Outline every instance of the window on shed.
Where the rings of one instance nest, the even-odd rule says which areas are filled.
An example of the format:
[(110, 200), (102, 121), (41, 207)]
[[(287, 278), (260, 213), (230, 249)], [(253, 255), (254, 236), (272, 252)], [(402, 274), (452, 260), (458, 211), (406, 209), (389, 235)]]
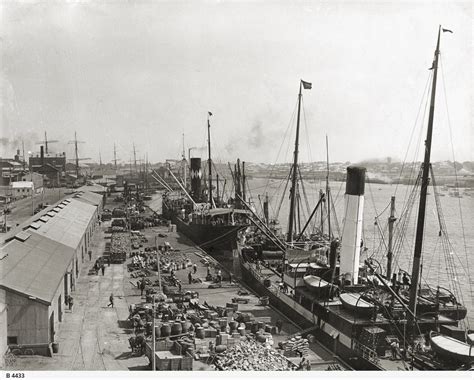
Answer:
[(15, 336), (8, 336), (7, 339), (7, 344), (10, 345), (14, 345), (18, 344), (18, 340), (17, 338), (19, 337)]

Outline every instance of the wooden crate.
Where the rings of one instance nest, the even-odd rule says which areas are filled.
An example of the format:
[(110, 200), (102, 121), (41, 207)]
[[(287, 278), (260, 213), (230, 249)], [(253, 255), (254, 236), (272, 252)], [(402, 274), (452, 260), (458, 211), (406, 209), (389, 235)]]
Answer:
[(175, 371), (179, 370), (181, 365), (182, 357), (174, 357), (170, 359), (170, 370)]
[(217, 330), (213, 328), (208, 328), (204, 330), (205, 337), (208, 338), (215, 338), (217, 335)]
[(170, 359), (161, 359), (157, 358), (156, 361), (156, 368), (161, 371), (166, 371), (170, 370)]
[(180, 343), (176, 341), (174, 343), (171, 351), (173, 354), (180, 355), (182, 354), (182, 347)]
[(190, 356), (186, 356), (182, 358), (180, 363), (180, 367), (179, 369), (183, 371), (192, 371), (193, 367), (193, 358)]

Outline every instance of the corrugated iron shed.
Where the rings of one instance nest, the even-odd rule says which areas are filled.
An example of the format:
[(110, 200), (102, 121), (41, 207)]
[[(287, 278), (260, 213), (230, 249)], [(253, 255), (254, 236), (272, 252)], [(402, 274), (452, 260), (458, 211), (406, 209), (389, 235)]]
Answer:
[(93, 205), (98, 206), (102, 205), (102, 201), (103, 199), (102, 195), (96, 193), (88, 192), (81, 192), (73, 196), (73, 200), (74, 199), (80, 200)]
[(51, 218), (38, 229), (28, 228), (26, 231), (41, 235), (47, 238), (72, 248), (77, 249), (92, 218), (96, 210), (96, 207), (77, 200), (71, 200), (55, 217)]
[(59, 284), (63, 277), (74, 255), (75, 250), (62, 244), (43, 237), (34, 233), (27, 239), (23, 241), (15, 238), (2, 247), (2, 254), (7, 255), (1, 262), (2, 269), (0, 272), (0, 287), (12, 290), (29, 297), (34, 297), (47, 303), (51, 303)]

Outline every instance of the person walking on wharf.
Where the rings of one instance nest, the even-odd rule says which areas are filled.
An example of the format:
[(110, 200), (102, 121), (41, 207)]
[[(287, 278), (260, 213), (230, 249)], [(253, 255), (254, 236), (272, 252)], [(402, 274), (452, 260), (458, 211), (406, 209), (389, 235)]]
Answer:
[(283, 326), (283, 321), (280, 319), (278, 319), (276, 323), (276, 327), (277, 327), (278, 334), (280, 334)]
[(74, 301), (73, 297), (69, 295), (68, 297), (68, 301), (69, 311), (72, 312), (73, 310)]
[(190, 284), (192, 284), (192, 275), (191, 270), (188, 274), (189, 285)]
[(89, 257), (89, 261), (91, 261), (92, 257), (92, 252), (90, 249), (88, 252)]
[(101, 266), (102, 275), (104, 276), (105, 274), (105, 266), (103, 263)]
[(142, 278), (142, 281), (141, 279), (140, 284), (141, 296), (143, 296), (143, 291), (144, 291), (146, 286), (144, 278)]
[(108, 307), (111, 306), (113, 309), (114, 305), (114, 297), (112, 292), (109, 298), (110, 303), (106, 306)]

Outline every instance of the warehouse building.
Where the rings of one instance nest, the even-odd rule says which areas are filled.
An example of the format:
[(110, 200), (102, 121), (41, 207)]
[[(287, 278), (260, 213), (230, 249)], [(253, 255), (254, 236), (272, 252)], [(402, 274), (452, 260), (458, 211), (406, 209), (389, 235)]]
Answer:
[(12, 346), (17, 345), (26, 345), (39, 354), (47, 354), (49, 350), (49, 344), (53, 342), (58, 322), (62, 321), (64, 307), (64, 300), (71, 290), (69, 284), (73, 276), (74, 250), (61, 244), (28, 232), (22, 231), (2, 249), (2, 272), (1, 285), (6, 294), (5, 301), (7, 308), (7, 344)]
[(30, 181), (20, 181), (16, 182), (12, 182), (11, 187), (11, 193), (12, 197), (16, 199), (20, 199), (25, 197), (29, 197), (33, 195), (35, 190), (34, 185), (34, 183)]
[[(7, 339), (4, 338), (7, 337), (7, 318), (6, 295), (6, 291), (0, 287), (0, 369), (4, 367), (4, 354), (7, 350)], [(0, 253), (0, 257), (2, 257), (1, 252)]]
[(74, 271), (78, 274), (84, 260), (87, 255), (87, 250), (90, 244), (94, 228), (98, 220), (99, 213), (98, 207), (77, 199), (67, 199), (53, 207), (36, 221), (27, 226), (25, 231), (38, 234), (71, 248), (75, 251), (75, 260)]
[(0, 273), (0, 352), (1, 358), (8, 347), (19, 345), (32, 349), (36, 354), (49, 355), (66, 306), (66, 297), (74, 292), (76, 281), (85, 258), (99, 217), (99, 209), (103, 204), (94, 205), (84, 199), (97, 199), (96, 194), (85, 196), (82, 200), (70, 198), (51, 206), (43, 213), (25, 222), (14, 233), (8, 236), (4, 245), (0, 247), (0, 261), (2, 269)]

